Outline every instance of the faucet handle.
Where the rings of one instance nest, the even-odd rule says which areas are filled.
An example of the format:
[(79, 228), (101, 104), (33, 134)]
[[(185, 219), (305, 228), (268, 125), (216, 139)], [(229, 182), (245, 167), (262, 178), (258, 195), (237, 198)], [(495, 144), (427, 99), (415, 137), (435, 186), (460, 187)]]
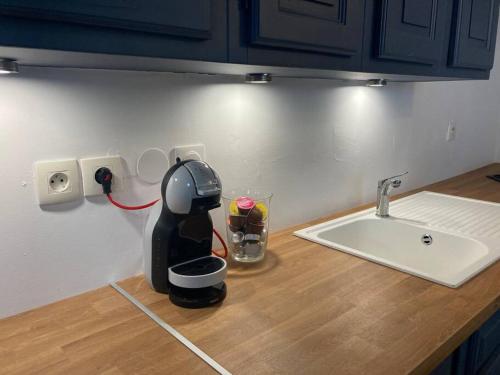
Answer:
[(397, 175), (387, 178), (388, 180), (392, 180), (395, 179), (399, 177), (401, 177), (409, 173), (408, 171), (401, 173)]
[(379, 180), (379, 187), (389, 181), (392, 181), (392, 186), (396, 188), (400, 186), (401, 184), (401, 180), (398, 178), (410, 173), (408, 171), (401, 173), (391, 177), (386, 178)]

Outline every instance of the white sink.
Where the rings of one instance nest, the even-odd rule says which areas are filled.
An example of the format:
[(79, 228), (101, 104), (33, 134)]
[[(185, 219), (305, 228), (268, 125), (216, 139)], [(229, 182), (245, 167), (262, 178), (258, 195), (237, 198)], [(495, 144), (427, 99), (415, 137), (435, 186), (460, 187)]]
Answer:
[(295, 235), (350, 254), (354, 255), (454, 288), (459, 286), (500, 258), (500, 204), (493, 203), (427, 192), (422, 192), (390, 203), (390, 218), (380, 218), (375, 215), (375, 209), (370, 209), (297, 231)]

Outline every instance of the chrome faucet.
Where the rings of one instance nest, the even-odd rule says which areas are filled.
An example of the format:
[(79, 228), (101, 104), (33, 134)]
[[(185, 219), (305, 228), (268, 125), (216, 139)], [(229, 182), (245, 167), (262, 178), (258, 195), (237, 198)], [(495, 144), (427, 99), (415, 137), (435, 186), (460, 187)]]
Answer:
[(389, 192), (392, 188), (396, 188), (400, 187), (401, 183), (400, 177), (405, 175), (409, 172), (405, 172), (398, 175), (384, 179), (378, 181), (377, 198), (376, 215), (380, 217), (389, 217)]

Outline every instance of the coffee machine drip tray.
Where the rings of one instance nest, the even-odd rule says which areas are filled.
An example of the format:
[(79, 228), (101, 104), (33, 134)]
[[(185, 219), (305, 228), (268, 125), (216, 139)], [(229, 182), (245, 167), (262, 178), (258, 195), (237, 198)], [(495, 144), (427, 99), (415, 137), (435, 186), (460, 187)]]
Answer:
[(168, 275), (170, 285), (169, 292), (169, 298), (175, 304), (184, 307), (193, 308), (206, 307), (220, 302), (226, 297), (226, 287), (224, 282), (227, 272), (227, 262), (221, 258), (210, 256), (206, 256), (182, 263), (169, 268)]
[(187, 262), (181, 263), (169, 268), (169, 278), (170, 284), (184, 288), (201, 288), (214, 285), (224, 281), (227, 273), (227, 266), (226, 261), (221, 258), (212, 256), (207, 256), (192, 260)]

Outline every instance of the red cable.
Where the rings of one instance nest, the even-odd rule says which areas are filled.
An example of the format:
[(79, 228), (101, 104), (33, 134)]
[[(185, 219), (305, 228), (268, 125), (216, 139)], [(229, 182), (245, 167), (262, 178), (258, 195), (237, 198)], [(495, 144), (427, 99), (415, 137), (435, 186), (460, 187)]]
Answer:
[[(148, 208), (152, 206), (160, 200), (161, 199), (158, 199), (143, 205), (134, 206), (130, 206), (122, 204), (114, 200), (113, 199), (111, 194), (106, 194), (108, 199), (111, 203), (119, 208), (126, 210), (139, 210)], [(217, 253), (218, 252), (212, 251), (212, 253), (216, 255), (223, 258), (227, 258), (228, 252), (228, 248), (220, 234), (214, 229), (213, 230), (214, 233), (221, 243), (224, 249), (224, 255), (222, 256)]]
[(107, 194), (107, 197), (110, 202), (114, 205), (122, 209), (127, 210), (140, 210), (148, 208), (152, 206), (157, 202), (160, 200), (158, 199), (143, 205), (133, 206), (128, 206), (120, 203), (114, 200), (113, 199), (111, 194)]
[(221, 243), (224, 249), (224, 254), (225, 255), (221, 256), (217, 253), (214, 251), (211, 252), (217, 256), (224, 258), (227, 258), (228, 252), (227, 246), (220, 234), (214, 228), (213, 231), (214, 233)]

